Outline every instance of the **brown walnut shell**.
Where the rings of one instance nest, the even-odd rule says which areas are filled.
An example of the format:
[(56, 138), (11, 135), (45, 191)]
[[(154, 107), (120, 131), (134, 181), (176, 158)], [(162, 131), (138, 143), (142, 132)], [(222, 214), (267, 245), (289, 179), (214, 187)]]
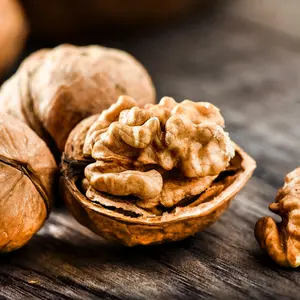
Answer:
[(0, 252), (8, 252), (21, 247), (40, 229), (50, 212), (53, 195), (52, 189), (54, 176), (56, 171), (56, 165), (53, 157), (46, 145), (29, 127), (18, 120), (8, 115), (0, 114)]
[(186, 199), (161, 215), (152, 214), (140, 208), (132, 209), (131, 196), (121, 198), (122, 205), (118, 206), (118, 201), (116, 197), (103, 193), (101, 203), (89, 199), (85, 196), (83, 184), (84, 169), (92, 162), (83, 155), (83, 145), (85, 137), (90, 127), (96, 120), (98, 116), (91, 116), (77, 125), (71, 133), (66, 144), (61, 169), (61, 191), (69, 210), (77, 220), (77, 221), (108, 240), (118, 241), (128, 246), (156, 244), (171, 241), (181, 240), (206, 228), (216, 221), (226, 209), (232, 199), (242, 188), (251, 176), (256, 166), (255, 161), (239, 147), (234, 144), (235, 154), (227, 168), (219, 175), (205, 191), (195, 197)]
[(53, 49), (46, 49), (40, 50), (29, 56), (21, 65), (17, 73), (4, 83), (0, 91), (0, 112), (8, 113), (26, 123), (44, 140), (56, 155), (63, 151), (64, 145), (69, 133), (78, 122), (90, 115), (100, 112), (110, 106), (119, 95), (129, 94), (135, 97), (139, 105), (155, 102), (155, 90), (148, 72), (137, 60), (127, 53), (120, 50), (96, 46), (78, 47), (70, 45), (61, 45)]
[(15, 61), (17, 57), (20, 53), (23, 47), (27, 34), (27, 26), (24, 14), (22, 8), (17, 0), (0, 0), (0, 65), (0, 74), (3, 74), (11, 65)]

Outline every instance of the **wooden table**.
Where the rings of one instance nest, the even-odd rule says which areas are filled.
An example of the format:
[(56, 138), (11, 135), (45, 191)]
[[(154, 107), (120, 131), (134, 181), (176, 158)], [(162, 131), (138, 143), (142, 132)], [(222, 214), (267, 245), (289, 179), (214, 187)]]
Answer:
[[(158, 91), (158, 96), (169, 95), (179, 100), (188, 99), (210, 101), (222, 109), (231, 137), (256, 159), (258, 166), (255, 174), (245, 188), (239, 193), (226, 213), (209, 229), (183, 241), (165, 245), (150, 247), (125, 248), (111, 244), (82, 227), (62, 208), (55, 209), (45, 227), (22, 250), (0, 257), (0, 295), (0, 299), (208, 299), (295, 299), (300, 297), (300, 271), (280, 268), (260, 249), (253, 235), (253, 227), (259, 216), (270, 215), (267, 206), (271, 203), (287, 172), (300, 165), (300, 39), (250, 22), (228, 14), (219, 14), (202, 20), (197, 14), (185, 21), (162, 30), (125, 36), (98, 38), (99, 43), (124, 49), (134, 54), (146, 65), (153, 77)], [(29, 44), (28, 51), (41, 45)]]

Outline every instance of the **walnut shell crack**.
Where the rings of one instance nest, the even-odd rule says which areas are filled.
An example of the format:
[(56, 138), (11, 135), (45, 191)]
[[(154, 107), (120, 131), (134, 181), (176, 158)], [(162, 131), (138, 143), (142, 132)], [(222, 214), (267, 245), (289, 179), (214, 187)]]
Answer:
[(300, 209), (300, 168), (298, 168), (286, 175), (284, 186), (279, 190), (274, 203), (269, 206), (270, 211), (280, 216), (282, 219), (281, 223), (277, 223), (270, 217), (264, 217), (258, 220), (255, 226), (255, 235), (260, 245), (276, 263), (282, 266), (297, 268), (300, 264), (300, 217), (299, 213)]
[(0, 220), (0, 252), (8, 252), (20, 248), (40, 229), (50, 212), (53, 199), (53, 182), (57, 168), (53, 157), (46, 145), (30, 128), (18, 120), (8, 115), (0, 114)]
[[(96, 115), (84, 120), (74, 128), (67, 141), (61, 167), (61, 191), (69, 210), (79, 222), (105, 238), (119, 241), (129, 246), (140, 244), (144, 245), (182, 239), (204, 229), (218, 219), (235, 195), (244, 185), (252, 174), (255, 167), (255, 161), (230, 140), (227, 133), (222, 130), (224, 122), (217, 109), (210, 104), (185, 101), (179, 104), (171, 98), (165, 98), (157, 105), (147, 105), (142, 109), (127, 104), (132, 102), (132, 97), (120, 97), (118, 101), (100, 115)], [(177, 146), (176, 151), (171, 151), (173, 141), (169, 142), (166, 138), (168, 131), (168, 123), (175, 115), (181, 122), (175, 122), (172, 128), (180, 138), (173, 137)], [(141, 127), (154, 117), (160, 126), (152, 125), (146, 129)], [(189, 141), (196, 144), (197, 151), (192, 156), (188, 152), (191, 148)], [(212, 128), (218, 127), (218, 135), (212, 130), (201, 131), (203, 125)], [(199, 168), (203, 158), (210, 167)], [(206, 147), (210, 149), (208, 154), (200, 150)], [(197, 160), (195, 167), (190, 166)], [(194, 138), (193, 131), (198, 131)], [(186, 125), (180, 128), (182, 122)], [(186, 162), (190, 158), (190, 165)], [(211, 148), (207, 147), (211, 142)], [(184, 163), (181, 154), (185, 159)]]

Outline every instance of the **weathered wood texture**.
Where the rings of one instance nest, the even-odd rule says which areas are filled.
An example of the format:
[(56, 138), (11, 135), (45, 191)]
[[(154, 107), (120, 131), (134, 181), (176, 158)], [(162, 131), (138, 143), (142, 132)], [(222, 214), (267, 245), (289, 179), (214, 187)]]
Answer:
[(300, 135), (299, 124), (300, 102), (300, 40), (262, 27), (236, 17), (220, 15), (202, 21), (197, 16), (162, 31), (123, 37), (99, 38), (98, 42), (110, 46), (120, 47), (134, 54), (147, 66), (154, 78), (158, 91), (158, 96), (169, 95), (181, 101), (185, 98), (210, 101), (222, 109), (232, 138), (257, 159), (258, 167), (254, 176), (246, 187), (236, 198), (229, 209), (216, 224), (207, 230), (182, 242), (152, 247), (126, 248), (110, 244), (81, 226), (62, 208), (54, 211), (46, 225), (23, 250), (0, 257), (0, 294), (6, 299), (208, 299), (300, 299), (300, 275), (298, 270), (289, 270), (277, 267), (259, 247), (253, 235), (253, 227), (258, 218), (269, 213), (267, 207), (271, 203), (287, 172), (300, 165)]

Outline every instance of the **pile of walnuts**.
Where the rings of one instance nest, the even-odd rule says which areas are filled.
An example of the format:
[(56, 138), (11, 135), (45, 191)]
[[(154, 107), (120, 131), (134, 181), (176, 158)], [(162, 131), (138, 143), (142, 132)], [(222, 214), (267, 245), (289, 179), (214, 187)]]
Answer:
[[(107, 239), (117, 241), (129, 246), (154, 244), (183, 239), (206, 228), (218, 219), (251, 176), (256, 166), (255, 161), (231, 140), (224, 128), (224, 120), (218, 108), (207, 102), (195, 102), (188, 100), (177, 103), (173, 98), (165, 97), (156, 105), (155, 89), (147, 71), (134, 57), (120, 50), (96, 46), (77, 47), (70, 45), (61, 45), (55, 48), (39, 50), (28, 57), (13, 76), (4, 83), (0, 90), (0, 252), (9, 252), (24, 246), (42, 226), (49, 215), (55, 198), (59, 200), (58, 189), (68, 209), (80, 223)], [(297, 268), (300, 264), (300, 168), (286, 175), (285, 184), (279, 191), (275, 203), (270, 204), (270, 210), (281, 216), (282, 220), (278, 225), (271, 217), (262, 217), (255, 226), (255, 235), (261, 247), (281, 266)], [(25, 17), (17, 0), (0, 0), (0, 75), (10, 66), (22, 48), (27, 32)], [(128, 22), (139, 22), (148, 16), (156, 15), (158, 19), (173, 15), (195, 4), (196, 0), (156, 1), (136, 1), (135, 10), (124, 10), (120, 0), (112, 1), (92, 1), (88, 4), (92, 11), (105, 13), (105, 17)], [(69, 5), (62, 1), (46, 1), (49, 9), (59, 6), (69, 12)], [(38, 10), (41, 1), (25, 0), (28, 11)], [(68, 16), (75, 19), (76, 9)], [(44, 18), (35, 20), (43, 25)], [(71, 22), (67, 22), (66, 33)], [(81, 10), (76, 17), (81, 18)]]
[(127, 93), (134, 95), (141, 106), (155, 101), (155, 91), (150, 76), (141, 64), (130, 55), (120, 50), (104, 48), (99, 46), (79, 47), (68, 45), (62, 45), (52, 50), (46, 49), (35, 52), (24, 61), (15, 75), (5, 82), (0, 91), (0, 169), (0, 251), (11, 251), (24, 245), (41, 227), (50, 212), (53, 200), (53, 189), (57, 190), (58, 165), (60, 161), (60, 156), (68, 135), (75, 125), (87, 116), (100, 112), (110, 106), (120, 94)]
[(70, 45), (62, 45), (52, 49), (43, 49), (32, 54), (22, 63), (15, 75), (5, 82), (0, 91), (0, 133), (1, 137), (0, 150), (0, 251), (8, 252), (23, 246), (40, 228), (50, 213), (54, 197), (59, 199), (59, 195), (52, 192), (59, 190), (69, 210), (79, 222), (105, 238), (121, 242), (127, 246), (152, 244), (183, 239), (207, 227), (219, 218), (239, 190), (246, 184), (256, 166), (254, 160), (231, 141), (228, 134), (224, 129), (224, 120), (218, 108), (207, 102), (195, 102), (188, 100), (178, 103), (172, 98), (166, 96), (157, 104), (152, 80), (143, 66), (134, 58), (123, 51), (96, 46), (78, 47)]

